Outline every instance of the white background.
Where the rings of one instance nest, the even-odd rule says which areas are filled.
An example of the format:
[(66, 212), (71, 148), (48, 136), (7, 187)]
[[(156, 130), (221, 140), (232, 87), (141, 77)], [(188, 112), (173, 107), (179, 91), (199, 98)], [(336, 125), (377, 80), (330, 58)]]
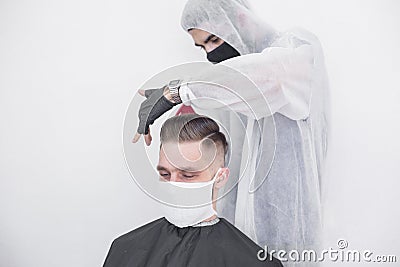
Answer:
[[(122, 127), (125, 111), (137, 88), (151, 76), (170, 66), (189, 61), (206, 59), (203, 53), (192, 46), (193, 42), (180, 26), (180, 16), (185, 0), (155, 1), (77, 1), (20, 1), (2, 0), (0, 6), (0, 267), (101, 266), (111, 243), (114, 238), (158, 217), (157, 203), (139, 190), (126, 169), (122, 152)], [(325, 246), (336, 248), (337, 239), (346, 238), (350, 249), (368, 249), (378, 254), (396, 254), (400, 262), (399, 200), (400, 174), (400, 59), (399, 4), (396, 0), (354, 1), (253, 1), (253, 6), (266, 21), (280, 30), (296, 26), (307, 28), (318, 36), (323, 44), (331, 83), (332, 105), (332, 139), (327, 180), (328, 188), (324, 197)]]

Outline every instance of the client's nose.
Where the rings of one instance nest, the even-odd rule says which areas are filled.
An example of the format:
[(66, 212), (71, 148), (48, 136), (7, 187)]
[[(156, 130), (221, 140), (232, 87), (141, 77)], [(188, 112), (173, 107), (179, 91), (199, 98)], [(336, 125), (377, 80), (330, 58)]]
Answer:
[(177, 173), (172, 173), (170, 177), (170, 181), (173, 182), (180, 182), (180, 178), (179, 178)]

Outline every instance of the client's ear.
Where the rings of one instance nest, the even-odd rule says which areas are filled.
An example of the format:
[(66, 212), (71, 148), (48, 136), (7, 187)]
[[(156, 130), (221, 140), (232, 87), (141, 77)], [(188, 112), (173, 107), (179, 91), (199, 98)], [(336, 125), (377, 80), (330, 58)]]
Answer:
[(227, 182), (229, 177), (229, 168), (225, 167), (223, 168), (221, 168), (215, 182), (215, 188), (219, 189), (223, 187)]

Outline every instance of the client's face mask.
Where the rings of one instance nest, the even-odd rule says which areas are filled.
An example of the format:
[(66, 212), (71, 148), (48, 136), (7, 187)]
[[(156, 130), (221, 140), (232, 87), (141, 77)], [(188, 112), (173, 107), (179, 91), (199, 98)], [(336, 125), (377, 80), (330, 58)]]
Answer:
[(207, 53), (207, 58), (210, 62), (215, 63), (219, 63), (225, 60), (238, 56), (240, 56), (240, 53), (234, 48), (226, 42), (224, 42), (216, 48), (211, 51)]
[[(164, 191), (166, 194), (167, 203), (163, 205), (163, 209), (165, 217), (169, 222), (179, 227), (185, 227), (194, 225), (217, 214), (212, 205), (212, 198), (213, 186), (220, 170), (219, 168), (213, 179), (207, 182), (198, 182), (194, 183), (182, 182), (164, 182), (160, 181), (160, 189)], [(174, 206), (168, 205), (167, 204), (171, 204)]]

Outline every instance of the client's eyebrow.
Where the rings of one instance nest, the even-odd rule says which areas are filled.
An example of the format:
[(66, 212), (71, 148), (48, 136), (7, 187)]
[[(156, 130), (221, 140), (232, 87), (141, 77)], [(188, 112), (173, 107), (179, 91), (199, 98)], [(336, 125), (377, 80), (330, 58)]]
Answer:
[[(214, 37), (216, 36), (214, 34), (210, 34), (205, 40), (204, 43), (206, 44)], [(196, 43), (193, 45), (198, 46), (203, 46), (201, 45)]]
[(155, 168), (159, 171), (168, 171), (166, 168), (160, 165), (159, 165)]
[(191, 172), (193, 173), (200, 172), (202, 171), (197, 168), (194, 168), (189, 166), (187, 167), (183, 167), (179, 169), (180, 171), (187, 172)]
[[(188, 172), (200, 172), (202, 171), (197, 169), (199, 168), (194, 168), (189, 166), (187, 167), (183, 167), (178, 169), (179, 171)], [(160, 165), (159, 165), (156, 167), (157, 171), (168, 171), (168, 169)]]

